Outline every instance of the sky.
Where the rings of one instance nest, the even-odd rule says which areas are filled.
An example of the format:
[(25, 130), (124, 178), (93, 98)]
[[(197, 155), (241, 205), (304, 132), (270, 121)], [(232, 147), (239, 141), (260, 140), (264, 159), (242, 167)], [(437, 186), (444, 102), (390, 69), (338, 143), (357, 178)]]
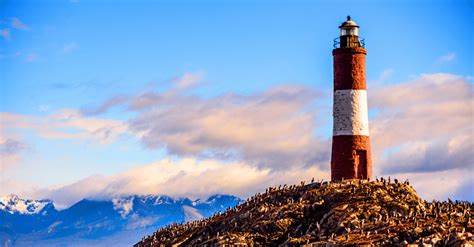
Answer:
[(470, 1), (193, 1), (88, 1), (84, 0), (30, 1), (0, 0), (0, 195), (15, 194), (28, 198), (51, 198), (60, 207), (66, 207), (83, 198), (104, 198), (132, 194), (164, 194), (179, 197), (203, 198), (218, 193), (247, 197), (273, 185), (330, 178), (329, 166), (332, 129), (332, 57), (333, 41), (339, 34), (338, 27), (350, 14), (360, 27), (360, 36), (365, 38), (367, 53), (367, 79), (370, 129), (374, 176), (407, 178), (424, 199), (447, 199), (474, 200), (473, 164), (474, 160), (473, 36), (470, 31), (474, 22), (474, 4)]

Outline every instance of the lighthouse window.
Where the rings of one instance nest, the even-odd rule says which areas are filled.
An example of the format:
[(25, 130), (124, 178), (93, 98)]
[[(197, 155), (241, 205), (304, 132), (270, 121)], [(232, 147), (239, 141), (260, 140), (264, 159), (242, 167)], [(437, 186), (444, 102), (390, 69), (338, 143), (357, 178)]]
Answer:
[(357, 37), (358, 33), (358, 28), (354, 27), (355, 28), (341, 28), (341, 36), (350, 35), (356, 35)]

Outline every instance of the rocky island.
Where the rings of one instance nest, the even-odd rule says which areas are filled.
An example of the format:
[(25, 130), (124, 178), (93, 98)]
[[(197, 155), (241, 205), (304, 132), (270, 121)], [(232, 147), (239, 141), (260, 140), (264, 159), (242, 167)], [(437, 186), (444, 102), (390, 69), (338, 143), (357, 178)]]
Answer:
[(222, 246), (226, 245), (257, 246), (322, 246), (343, 245), (391, 246), (395, 245), (408, 246), (471, 246), (474, 240), (473, 233), (474, 226), (471, 214), (474, 203), (461, 201), (450, 201), (444, 202), (436, 201), (428, 202), (421, 199), (407, 181), (401, 182), (396, 179), (381, 179), (371, 180), (347, 180), (340, 182), (313, 182), (307, 185), (303, 182), (298, 185), (271, 187), (223, 213), (218, 213), (209, 218), (183, 224), (172, 224), (160, 229), (152, 235), (144, 238), (134, 246), (138, 247), (180, 245), (178, 246)]

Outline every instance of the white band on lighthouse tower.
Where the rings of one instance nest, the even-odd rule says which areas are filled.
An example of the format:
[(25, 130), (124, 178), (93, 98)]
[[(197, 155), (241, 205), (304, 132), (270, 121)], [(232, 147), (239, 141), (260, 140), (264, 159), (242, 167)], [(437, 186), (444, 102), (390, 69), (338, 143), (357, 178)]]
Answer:
[(333, 116), (334, 114), (333, 134), (334, 136), (347, 135), (358, 135), (369, 136), (368, 116), (367, 97), (366, 90), (358, 90), (351, 89), (347, 90), (336, 90), (334, 93)]

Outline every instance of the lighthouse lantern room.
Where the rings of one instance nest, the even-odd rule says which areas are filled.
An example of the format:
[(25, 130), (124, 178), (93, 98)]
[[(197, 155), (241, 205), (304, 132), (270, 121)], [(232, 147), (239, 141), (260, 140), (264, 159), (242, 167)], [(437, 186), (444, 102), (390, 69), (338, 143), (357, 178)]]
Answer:
[(353, 20), (352, 21), (350, 16), (347, 16), (347, 20), (344, 22), (339, 26), (340, 32), (340, 37), (335, 39), (335, 42), (334, 47), (337, 48), (363, 47), (364, 47), (364, 40), (359, 38), (359, 27)]

